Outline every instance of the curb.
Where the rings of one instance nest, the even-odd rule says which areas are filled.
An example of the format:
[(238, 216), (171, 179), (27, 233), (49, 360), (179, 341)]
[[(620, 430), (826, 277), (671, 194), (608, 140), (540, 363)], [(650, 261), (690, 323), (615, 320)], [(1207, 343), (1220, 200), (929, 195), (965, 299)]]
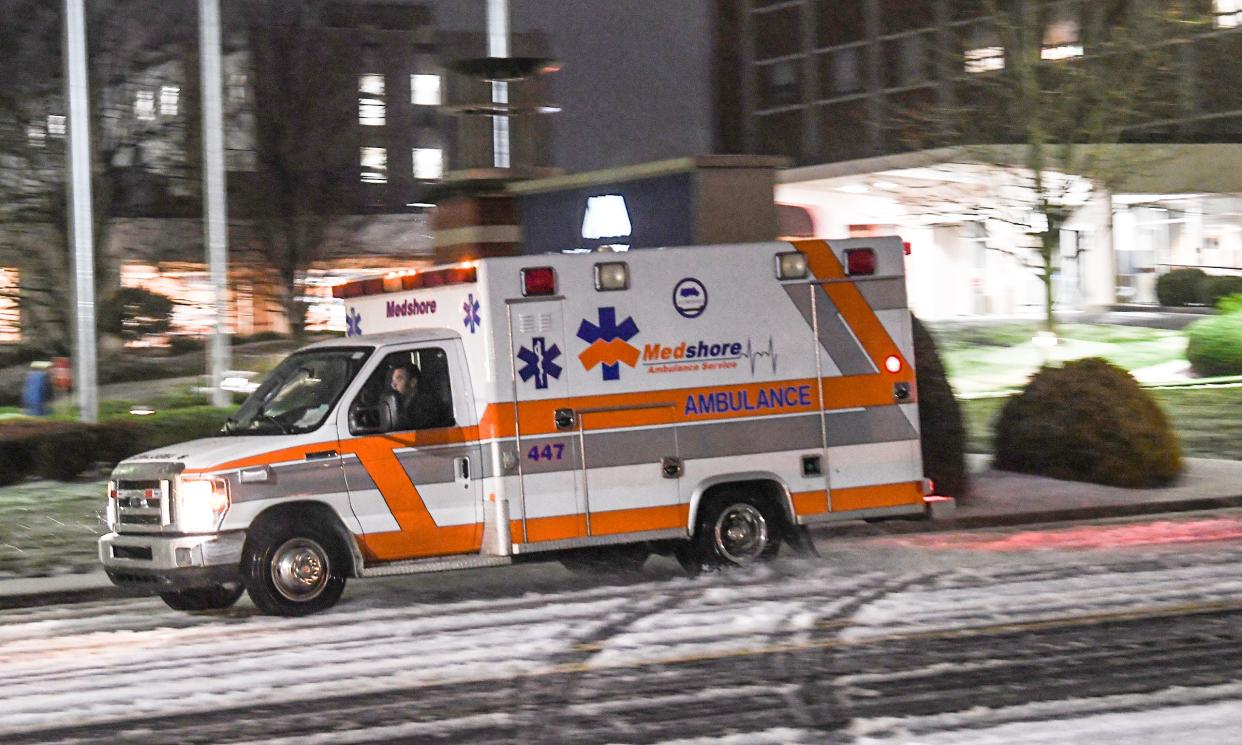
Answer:
[(961, 528), (1001, 527), (1043, 523), (1050, 523), (1158, 514), (1190, 512), (1242, 507), (1242, 495), (1222, 497), (1200, 497), (1157, 502), (1101, 505), (989, 515), (961, 515), (960, 507), (957, 517), (934, 525), (930, 530), (945, 530)]
[(155, 596), (150, 591), (113, 586), (107, 587), (71, 588), (51, 591), (4, 595), (2, 586), (0, 586), (0, 611), (64, 604), (71, 604)]

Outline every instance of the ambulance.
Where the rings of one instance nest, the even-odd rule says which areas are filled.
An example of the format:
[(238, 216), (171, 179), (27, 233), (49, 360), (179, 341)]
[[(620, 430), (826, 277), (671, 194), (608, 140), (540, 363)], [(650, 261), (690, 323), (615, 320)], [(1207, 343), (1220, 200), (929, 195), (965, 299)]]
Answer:
[(761, 561), (785, 544), (804, 545), (806, 526), (835, 521), (926, 515), (938, 504), (922, 471), (911, 325), (901, 239), (884, 237), (487, 258), (450, 266), (390, 273), (334, 287), (346, 306), (347, 336), (306, 346), (279, 363), (215, 436), (141, 454), (117, 464), (108, 487), (108, 532), (99, 542), (100, 559), (114, 584), (150, 587), (175, 609), (227, 608), (245, 591), (264, 613), (300, 616), (333, 606), (350, 578), (497, 566), (532, 559), (557, 559), (571, 566), (637, 567), (652, 551), (674, 555), (692, 570)]

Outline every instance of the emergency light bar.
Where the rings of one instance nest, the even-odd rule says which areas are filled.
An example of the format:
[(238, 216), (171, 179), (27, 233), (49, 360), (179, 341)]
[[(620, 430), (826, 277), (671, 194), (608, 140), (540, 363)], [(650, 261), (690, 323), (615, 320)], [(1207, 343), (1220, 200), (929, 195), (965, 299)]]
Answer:
[(384, 276), (352, 281), (332, 286), (332, 296), (338, 298), (348, 298), (457, 284), (477, 283), (477, 268), (474, 262), (451, 267), (423, 270), (406, 270), (390, 273)]

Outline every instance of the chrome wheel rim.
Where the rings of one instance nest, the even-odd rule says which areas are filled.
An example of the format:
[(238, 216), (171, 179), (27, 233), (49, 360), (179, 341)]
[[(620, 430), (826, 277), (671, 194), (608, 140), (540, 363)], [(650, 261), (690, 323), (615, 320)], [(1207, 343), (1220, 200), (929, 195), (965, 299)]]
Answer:
[(296, 602), (305, 602), (313, 599), (322, 593), (327, 584), (330, 573), (330, 561), (324, 547), (309, 538), (294, 538), (284, 543), (274, 552), (271, 564), (271, 576), (276, 590), (286, 599)]
[(736, 503), (722, 511), (715, 524), (714, 533), (716, 548), (723, 557), (736, 564), (747, 564), (759, 559), (768, 545), (768, 528), (765, 518), (757, 507), (748, 503)]

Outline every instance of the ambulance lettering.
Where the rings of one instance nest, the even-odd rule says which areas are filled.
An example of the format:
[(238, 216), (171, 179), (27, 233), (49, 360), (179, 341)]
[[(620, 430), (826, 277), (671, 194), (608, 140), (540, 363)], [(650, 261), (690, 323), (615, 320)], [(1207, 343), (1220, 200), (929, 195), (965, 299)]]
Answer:
[(758, 372), (758, 360), (767, 359), (773, 374), (777, 371), (778, 358), (773, 340), (770, 336), (765, 345), (756, 345), (750, 338), (744, 343), (737, 341), (683, 341), (670, 345), (658, 343), (644, 344), (642, 356), (643, 363), (649, 374), (728, 370), (738, 369), (738, 360), (748, 360), (751, 374)]
[(802, 408), (811, 406), (811, 386), (806, 384), (795, 386), (771, 386), (761, 387), (757, 391), (745, 390), (738, 391), (689, 394), (686, 399), (683, 414), (687, 416), (696, 415), (723, 414), (793, 408)]
[(421, 302), (414, 298), (410, 298), (402, 302), (390, 301), (386, 302), (386, 313), (388, 318), (423, 315), (433, 314), (436, 312), (437, 304), (435, 300)]

